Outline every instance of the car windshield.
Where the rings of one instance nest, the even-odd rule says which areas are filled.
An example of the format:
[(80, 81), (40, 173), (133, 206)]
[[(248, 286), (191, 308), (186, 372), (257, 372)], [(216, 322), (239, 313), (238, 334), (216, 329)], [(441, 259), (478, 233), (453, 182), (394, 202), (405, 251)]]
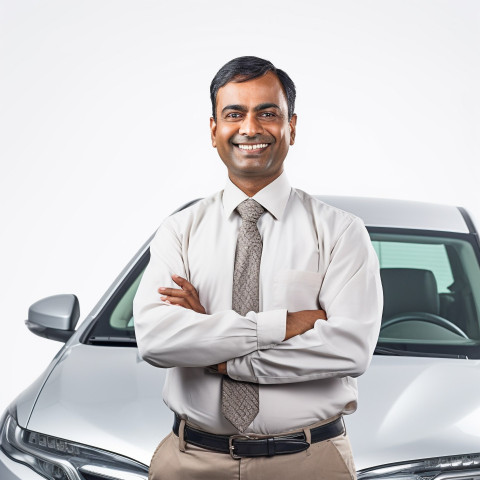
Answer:
[[(381, 228), (369, 228), (373, 246), (379, 259), (384, 296), (384, 309), (381, 328), (376, 353), (397, 355), (446, 356), (480, 358), (480, 274), (478, 248), (473, 235), (410, 231)], [(140, 259), (103, 309), (84, 339), (85, 343), (111, 345), (135, 345), (135, 338), (132, 308), (132, 302), (149, 258), (147, 251)]]
[(384, 296), (384, 306), (382, 322), (378, 344), (377, 353), (388, 353), (388, 349), (403, 351), (409, 354), (437, 354), (479, 358), (480, 334), (479, 320), (480, 314), (480, 272), (476, 246), (472, 237), (467, 235), (457, 236), (444, 234), (397, 232), (384, 229), (370, 229), (370, 236), (379, 260)]

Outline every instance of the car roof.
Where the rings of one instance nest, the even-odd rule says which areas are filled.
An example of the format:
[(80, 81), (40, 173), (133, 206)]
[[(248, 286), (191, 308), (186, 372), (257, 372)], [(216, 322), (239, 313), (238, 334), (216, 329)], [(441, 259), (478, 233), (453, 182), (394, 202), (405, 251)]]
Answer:
[(461, 233), (469, 233), (470, 229), (465, 217), (466, 213), (463, 209), (454, 206), (412, 201), (379, 198), (359, 197), (315, 195), (315, 197), (328, 204), (354, 214), (362, 219), (366, 226), (425, 230)]

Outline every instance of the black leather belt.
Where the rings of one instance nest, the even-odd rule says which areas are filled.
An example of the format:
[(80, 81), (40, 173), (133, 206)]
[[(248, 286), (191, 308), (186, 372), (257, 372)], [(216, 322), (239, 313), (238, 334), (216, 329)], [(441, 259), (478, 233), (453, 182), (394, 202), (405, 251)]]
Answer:
[[(304, 433), (300, 432), (284, 435), (265, 438), (259, 438), (245, 434), (234, 435), (230, 436), (213, 434), (196, 429), (185, 424), (184, 433), (184, 438), (186, 442), (206, 449), (229, 454), (236, 459), (247, 457), (270, 456), (295, 453), (306, 450), (309, 446)], [(311, 443), (315, 443), (335, 437), (344, 433), (344, 428), (343, 417), (339, 418), (329, 423), (311, 429)], [(173, 427), (173, 431), (178, 437), (179, 431), (179, 427), (181, 420), (179, 416), (175, 414), (175, 419)]]

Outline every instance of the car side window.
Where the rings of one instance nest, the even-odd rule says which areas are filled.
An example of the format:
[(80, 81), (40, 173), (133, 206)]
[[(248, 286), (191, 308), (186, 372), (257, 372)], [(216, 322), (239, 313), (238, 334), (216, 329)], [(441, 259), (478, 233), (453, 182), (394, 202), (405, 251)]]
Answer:
[(134, 326), (133, 311), (133, 300), (144, 272), (142, 271), (122, 296), (111, 313), (109, 323), (112, 328), (122, 330), (129, 329), (133, 330)]

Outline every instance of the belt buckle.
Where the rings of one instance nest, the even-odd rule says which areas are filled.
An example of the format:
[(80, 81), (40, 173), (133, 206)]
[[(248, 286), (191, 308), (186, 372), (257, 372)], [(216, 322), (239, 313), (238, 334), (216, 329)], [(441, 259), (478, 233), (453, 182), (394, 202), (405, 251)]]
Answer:
[(237, 434), (235, 435), (231, 435), (229, 438), (229, 452), (232, 458), (236, 460), (239, 460), (244, 457), (242, 457), (235, 454), (235, 448), (234, 443), (233, 445), (234, 440), (242, 438), (243, 439), (251, 440), (254, 438), (248, 435)]

